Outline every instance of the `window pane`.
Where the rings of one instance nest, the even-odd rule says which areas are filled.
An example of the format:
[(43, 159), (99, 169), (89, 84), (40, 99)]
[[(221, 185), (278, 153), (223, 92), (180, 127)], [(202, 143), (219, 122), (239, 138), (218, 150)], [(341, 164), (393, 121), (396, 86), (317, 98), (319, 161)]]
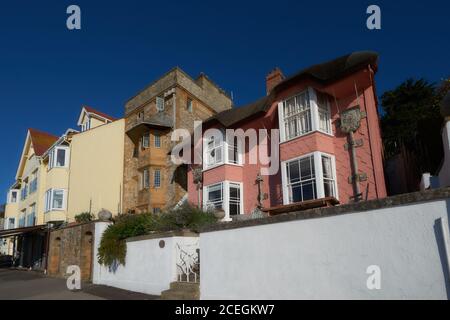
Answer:
[(322, 157), (322, 165), (324, 178), (327, 178), (332, 179), (333, 177), (332, 173), (331, 160), (329, 157), (323, 156)]
[(335, 196), (334, 195), (334, 182), (330, 180), (324, 180), (324, 189), (325, 197)]
[(155, 147), (160, 148), (161, 146), (161, 139), (159, 135), (155, 135), (154, 137), (155, 141)]
[(160, 187), (161, 183), (161, 173), (159, 169), (154, 171), (154, 186), (156, 187)]
[(289, 163), (288, 164), (288, 176), (291, 184), (292, 183), (299, 182), (300, 180), (299, 163), (298, 161), (294, 161)]
[(316, 198), (315, 195), (316, 192), (315, 187), (315, 181), (311, 181), (304, 184), (303, 185), (303, 201), (315, 199)]
[(314, 168), (312, 161), (313, 161), (313, 157), (307, 157), (309, 158), (302, 159), (300, 160), (301, 176), (301, 180), (303, 180), (310, 179), (314, 177), (314, 172), (313, 166)]
[(64, 149), (56, 149), (57, 158), (56, 161), (56, 165), (61, 167), (64, 166), (65, 166), (65, 154), (66, 150)]
[(294, 97), (289, 99), (284, 102), (284, 122), (286, 135), (287, 139), (293, 138), (308, 132), (312, 130), (311, 121), (311, 112), (309, 100), (309, 96), (307, 91), (306, 91)]
[(241, 214), (240, 213), (240, 204), (238, 203), (231, 203), (230, 201), (229, 209), (230, 213), (229, 211), (230, 216), (235, 215)]
[(53, 193), (53, 203), (52, 205), (53, 209), (62, 209), (63, 207), (63, 194), (64, 194), (63, 190), (54, 190)]

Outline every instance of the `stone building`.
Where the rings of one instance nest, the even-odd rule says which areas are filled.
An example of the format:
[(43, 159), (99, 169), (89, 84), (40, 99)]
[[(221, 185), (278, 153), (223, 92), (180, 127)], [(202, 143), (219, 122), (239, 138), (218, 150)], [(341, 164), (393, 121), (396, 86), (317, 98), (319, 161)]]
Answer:
[(174, 68), (140, 92), (126, 103), (125, 110), (124, 178), (123, 183), (123, 200), (124, 212), (136, 213), (143, 212), (157, 212), (177, 204), (185, 195), (187, 191), (187, 165), (177, 166), (171, 162), (170, 151), (175, 143), (171, 141), (171, 133), (176, 129), (188, 129), (192, 134), (195, 120), (204, 120), (217, 113), (232, 108), (232, 99), (205, 75), (201, 73), (195, 80), (178, 68)]

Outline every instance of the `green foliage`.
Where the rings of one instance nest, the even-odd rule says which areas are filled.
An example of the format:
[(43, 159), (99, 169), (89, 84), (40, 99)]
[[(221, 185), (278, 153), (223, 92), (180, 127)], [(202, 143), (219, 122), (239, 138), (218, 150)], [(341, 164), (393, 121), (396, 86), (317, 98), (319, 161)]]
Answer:
[(174, 231), (184, 229), (188, 229), (192, 231), (197, 231), (202, 227), (209, 224), (215, 223), (217, 220), (211, 212), (206, 212), (188, 204), (184, 204), (178, 208), (158, 214), (147, 213), (123, 215), (116, 219), (115, 223), (109, 226), (103, 234), (99, 248), (98, 257), (98, 262), (103, 265), (110, 266), (114, 266), (120, 264), (125, 265), (126, 249), (126, 244), (125, 239), (131, 237), (148, 234), (148, 233), (162, 231)]
[(79, 223), (89, 222), (93, 220), (94, 218), (94, 217), (91, 213), (87, 212), (83, 212), (75, 216), (75, 221)]
[(448, 90), (450, 81), (448, 79), (438, 86), (430, 83), (423, 79), (416, 80), (412, 79), (408, 79), (396, 88), (386, 92), (381, 96), (382, 111), (381, 126), (385, 153), (385, 157), (388, 159), (402, 152), (402, 150), (407, 150), (410, 154), (414, 154), (417, 160), (417, 172), (430, 172), (434, 173), (440, 162), (443, 154), (441, 137), (440, 132), (442, 125), (442, 118), (440, 114), (440, 103), (446, 91)]

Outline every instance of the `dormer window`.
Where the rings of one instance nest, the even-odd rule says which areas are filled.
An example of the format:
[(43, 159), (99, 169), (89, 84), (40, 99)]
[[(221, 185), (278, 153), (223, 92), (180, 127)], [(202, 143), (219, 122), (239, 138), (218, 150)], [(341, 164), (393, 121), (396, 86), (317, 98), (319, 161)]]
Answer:
[(81, 130), (82, 132), (86, 131), (90, 129), (90, 119), (88, 116), (86, 122), (84, 122), (81, 126)]
[(49, 169), (56, 167), (62, 168), (63, 167), (68, 167), (69, 161), (69, 148), (67, 147), (55, 147), (50, 151), (49, 156)]

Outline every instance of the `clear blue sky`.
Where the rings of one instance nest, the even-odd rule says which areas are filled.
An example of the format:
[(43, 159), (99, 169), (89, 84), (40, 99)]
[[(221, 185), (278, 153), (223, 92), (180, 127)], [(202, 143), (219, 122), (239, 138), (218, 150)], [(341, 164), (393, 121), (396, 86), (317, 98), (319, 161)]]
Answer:
[[(409, 77), (424, 77), (433, 82), (450, 75), (450, 1), (255, 1), (132, 1), (62, 1), (3, 1), (0, 5), (0, 104), (3, 119), (0, 131), (2, 139), (0, 175), (0, 202), (4, 202), (6, 189), (12, 184), (25, 137), (27, 128), (32, 127), (60, 135), (69, 127), (75, 127), (81, 104), (87, 104), (118, 117), (123, 115), (125, 101), (174, 66), (179, 66), (194, 77), (200, 72), (204, 72), (227, 91), (233, 91), (236, 105), (248, 103), (265, 94), (264, 77), (271, 69), (278, 66), (288, 75), (308, 66), (357, 50), (376, 50), (381, 55), (377, 80), (378, 94), (397, 85)], [(369, 31), (366, 27), (366, 7), (371, 4), (378, 4), (382, 11), (382, 31)], [(66, 29), (66, 8), (71, 4), (78, 4), (82, 11), (82, 31), (70, 31)]]

